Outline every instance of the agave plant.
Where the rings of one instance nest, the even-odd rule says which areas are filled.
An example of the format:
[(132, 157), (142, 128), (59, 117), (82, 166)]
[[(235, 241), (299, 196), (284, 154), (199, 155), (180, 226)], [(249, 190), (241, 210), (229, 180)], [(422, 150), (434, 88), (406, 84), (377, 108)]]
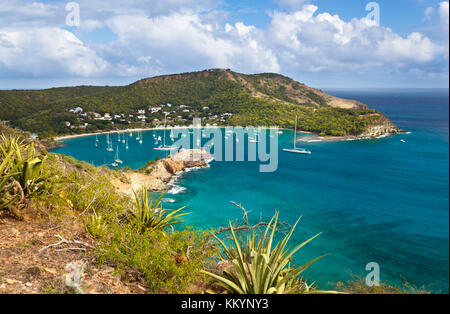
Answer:
[(34, 147), (34, 143), (27, 145), (23, 144), (23, 142), (16, 137), (11, 136), (6, 138), (3, 134), (0, 138), (1, 145), (0, 146), (0, 157), (12, 154), (12, 161), (17, 170), (13, 177), (20, 185), (25, 197), (28, 198), (41, 192), (44, 184), (48, 177), (44, 176), (42, 172), (43, 165), (47, 158), (46, 154), (38, 154)]
[(13, 161), (12, 154), (14, 153), (10, 152), (5, 156), (0, 157), (0, 210), (8, 209), (11, 204), (20, 199), (20, 197), (14, 190), (14, 182), (12, 178), (17, 172), (17, 168), (13, 166)]
[(107, 230), (107, 226), (103, 216), (98, 214), (94, 211), (94, 213), (86, 217), (84, 220), (85, 231), (89, 234), (95, 238), (100, 238), (105, 235)]
[(216, 279), (219, 285), (226, 289), (227, 292), (235, 294), (281, 294), (288, 293), (298, 287), (295, 286), (300, 283), (299, 277), (309, 266), (326, 255), (317, 258), (299, 267), (295, 268), (290, 266), (292, 258), (297, 252), (307, 244), (320, 235), (320, 234), (304, 242), (291, 250), (286, 248), (287, 244), (291, 237), (300, 219), (296, 223), (282, 241), (277, 243), (273, 248), (274, 237), (278, 224), (278, 214), (277, 212), (268, 225), (262, 237), (258, 241), (254, 232), (247, 235), (246, 244), (239, 240), (230, 222), (230, 227), (232, 235), (232, 245), (228, 246), (224, 241), (214, 235), (214, 237), (219, 243), (223, 250), (225, 258), (233, 263), (233, 267), (224, 271), (222, 276), (205, 271), (202, 272)]
[(173, 225), (182, 223), (184, 222), (183, 218), (190, 213), (184, 213), (185, 206), (176, 210), (171, 210), (163, 209), (162, 202), (163, 194), (155, 201), (149, 199), (147, 189), (144, 185), (140, 196), (134, 191), (135, 200), (134, 205), (129, 211), (131, 217), (146, 229), (163, 230)]

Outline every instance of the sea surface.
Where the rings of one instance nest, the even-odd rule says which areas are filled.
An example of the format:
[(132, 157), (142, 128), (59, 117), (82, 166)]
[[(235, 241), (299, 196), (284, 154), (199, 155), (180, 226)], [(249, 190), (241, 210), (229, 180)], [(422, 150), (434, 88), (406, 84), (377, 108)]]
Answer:
[[(187, 205), (190, 213), (188, 224), (200, 228), (214, 228), (227, 225), (229, 220), (238, 221), (242, 217), (240, 209), (229, 203), (233, 201), (241, 204), (248, 210), (251, 224), (270, 219), (275, 211), (279, 211), (281, 220), (291, 223), (302, 217), (291, 243), (296, 244), (322, 232), (320, 236), (297, 254), (295, 262), (300, 264), (327, 253), (331, 253), (306, 271), (305, 276), (324, 289), (332, 288), (335, 282), (350, 280), (353, 273), (364, 278), (367, 274), (366, 265), (371, 262), (379, 263), (382, 281), (398, 285), (407, 282), (437, 292), (449, 292), (449, 90), (393, 90), (328, 90), (327, 92), (339, 97), (356, 99), (384, 113), (396, 124), (411, 133), (372, 140), (352, 141), (299, 143), (299, 145), (312, 151), (312, 155), (298, 155), (281, 152), (282, 148), (292, 148), (293, 131), (285, 131), (279, 138), (279, 167), (275, 173), (260, 173), (258, 162), (212, 162), (210, 168), (188, 172), (181, 176), (172, 192), (178, 193), (165, 196), (177, 202), (166, 206), (176, 208)], [(114, 149), (119, 148), (119, 156), (127, 166), (135, 169), (158, 157), (164, 157), (166, 153), (154, 150), (156, 137), (162, 136), (162, 131), (148, 131), (143, 133), (143, 145), (136, 140), (137, 134), (128, 135), (129, 149), (119, 142), (116, 134), (110, 136)], [(106, 151), (106, 135), (98, 136), (98, 148), (94, 136), (68, 140), (64, 142), (67, 146), (53, 150), (98, 165), (111, 164), (116, 153)]]

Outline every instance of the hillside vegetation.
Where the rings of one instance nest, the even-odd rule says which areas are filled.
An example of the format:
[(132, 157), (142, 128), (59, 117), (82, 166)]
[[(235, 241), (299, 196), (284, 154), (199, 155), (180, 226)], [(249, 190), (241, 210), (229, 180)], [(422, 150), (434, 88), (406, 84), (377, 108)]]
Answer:
[[(205, 123), (223, 125), (262, 126), (277, 126), (285, 128), (293, 128), (295, 116), (299, 115), (299, 129), (329, 136), (358, 136), (366, 133), (371, 126), (388, 125), (392, 131), (396, 129), (385, 116), (356, 101), (337, 98), (278, 74), (265, 74), (247, 75), (225, 70), (216, 69), (199, 72), (162, 76), (141, 80), (128, 86), (116, 87), (102, 87), (84, 86), (38, 90), (20, 90), (0, 91), (0, 120), (8, 121), (12, 126), (28, 131), (37, 133), (43, 137), (66, 134), (90, 132), (141, 126), (148, 127), (159, 125), (164, 116), (163, 111), (151, 114), (147, 112), (147, 122), (133, 121), (112, 121), (116, 123), (82, 118), (68, 111), (73, 108), (80, 107), (86, 112), (117, 114), (126, 117), (140, 110), (147, 110), (152, 106), (172, 104), (173, 106), (164, 110), (170, 112), (169, 123), (173, 125), (183, 125), (191, 123), (193, 117), (200, 116)], [(73, 125), (87, 122), (87, 127), (74, 129), (67, 126), (66, 121)], [(223, 113), (230, 113), (226, 120), (219, 118)], [(189, 109), (188, 113), (183, 109), (185, 105)]]
[[(243, 206), (234, 203), (243, 213), (243, 224), (234, 220), (226, 227), (206, 231), (186, 226), (185, 219), (194, 208), (167, 208), (162, 196), (152, 199), (144, 187), (131, 197), (118, 192), (112, 182), (118, 180), (126, 183), (126, 173), (104, 167), (97, 168), (68, 156), (50, 153), (38, 148), (43, 146), (38, 140), (31, 142), (22, 132), (0, 126), (0, 294), (60, 293), (185, 293), (282, 294), (337, 293), (333, 291), (321, 291), (302, 277), (307, 267), (326, 256), (318, 257), (303, 265), (292, 264), (293, 257), (302, 254), (302, 248), (318, 236), (292, 246), (291, 237), (298, 223), (291, 226), (280, 220), (277, 212), (269, 222), (260, 221), (252, 226)], [(367, 288), (363, 281), (357, 279), (349, 283), (338, 283), (337, 289), (346, 293), (428, 293), (425, 289), (409, 286), (399, 288), (383, 285), (376, 288)]]

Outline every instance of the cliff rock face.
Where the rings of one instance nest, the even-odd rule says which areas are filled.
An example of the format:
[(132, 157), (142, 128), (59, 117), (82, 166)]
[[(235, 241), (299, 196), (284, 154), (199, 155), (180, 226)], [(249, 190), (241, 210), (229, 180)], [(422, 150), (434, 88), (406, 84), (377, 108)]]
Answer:
[(385, 119), (379, 120), (376, 124), (370, 125), (367, 129), (360, 137), (363, 138), (375, 138), (383, 136), (392, 135), (406, 132), (400, 129), (392, 123), (386, 118)]
[(146, 170), (150, 173), (148, 174), (133, 172), (126, 172), (125, 174), (130, 182), (129, 184), (120, 183), (118, 180), (112, 181), (118, 190), (125, 194), (132, 195), (133, 191), (139, 191), (145, 185), (148, 190), (154, 192), (163, 192), (168, 190), (170, 186), (168, 184), (176, 174), (187, 169), (194, 168), (201, 168), (206, 167), (213, 158), (209, 153), (203, 150), (182, 150), (179, 152), (166, 158), (162, 159), (151, 165)]

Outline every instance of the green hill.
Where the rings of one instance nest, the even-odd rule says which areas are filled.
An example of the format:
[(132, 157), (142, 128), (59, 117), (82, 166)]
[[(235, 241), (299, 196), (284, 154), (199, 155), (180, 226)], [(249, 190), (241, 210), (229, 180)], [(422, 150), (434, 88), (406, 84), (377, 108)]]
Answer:
[[(38, 90), (20, 90), (0, 91), (0, 120), (8, 121), (11, 126), (18, 127), (26, 131), (35, 132), (43, 136), (48, 136), (125, 128), (132, 126), (150, 126), (159, 125), (164, 116), (163, 111), (170, 112), (169, 118), (172, 125), (189, 124), (195, 116), (201, 117), (206, 123), (222, 125), (238, 125), (293, 127), (295, 115), (299, 115), (299, 129), (329, 136), (374, 136), (399, 131), (385, 116), (356, 101), (337, 98), (278, 74), (269, 73), (252, 75), (247, 75), (220, 69), (197, 72), (162, 76), (144, 79), (127, 86), (115, 87), (104, 87), (84, 86)], [(121, 119), (110, 121), (96, 120), (91, 116), (94, 112), (100, 114), (121, 115)], [(146, 109), (146, 124), (136, 119), (137, 111)], [(84, 117), (68, 111), (79, 106), (89, 115)], [(161, 112), (149, 113), (149, 107), (162, 106)], [(231, 113), (224, 118), (223, 113)]]

